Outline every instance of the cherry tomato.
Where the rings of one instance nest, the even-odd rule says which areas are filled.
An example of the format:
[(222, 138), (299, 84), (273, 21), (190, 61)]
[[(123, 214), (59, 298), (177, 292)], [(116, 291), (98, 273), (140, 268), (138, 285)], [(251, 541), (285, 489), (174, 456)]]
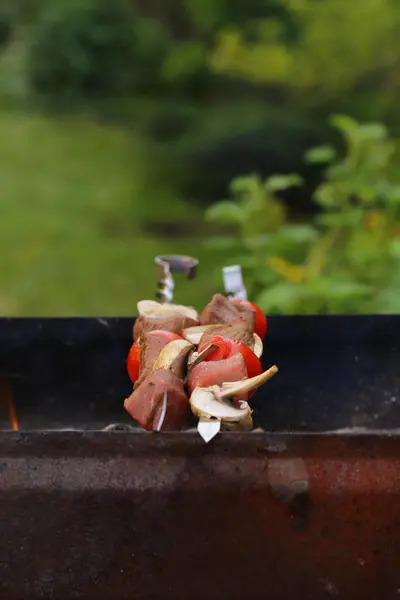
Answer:
[[(130, 349), (127, 360), (127, 368), (128, 374), (132, 382), (134, 382), (138, 379), (139, 375), (140, 367), (140, 338), (133, 343)], [(156, 330), (151, 333), (157, 336), (166, 341), (166, 343), (176, 340), (181, 339), (181, 336), (171, 332), (162, 330)]]
[[(217, 349), (205, 358), (205, 361), (216, 361), (226, 359), (235, 354), (240, 353), (243, 357), (245, 363), (248, 376), (250, 378), (254, 377), (262, 373), (262, 366), (260, 361), (251, 349), (242, 342), (222, 337), (223, 336), (214, 336), (210, 341), (203, 349), (204, 350), (212, 344), (217, 346)], [(249, 399), (255, 394), (256, 390), (248, 392), (247, 399)]]
[(245, 362), (249, 378), (256, 376), (262, 373), (262, 366), (260, 361), (251, 349), (242, 342), (236, 340), (225, 338), (221, 336), (214, 336), (204, 348), (204, 349), (213, 344), (217, 346), (217, 349), (208, 356), (204, 361), (216, 361), (228, 358), (238, 353), (242, 354)]
[(262, 339), (264, 338), (267, 331), (267, 319), (265, 315), (261, 309), (255, 304), (249, 300), (233, 299), (234, 302), (241, 304), (250, 308), (256, 312), (255, 321), (255, 333)]
[(262, 372), (262, 366), (260, 361), (253, 351), (247, 346), (243, 343), (235, 340), (231, 340), (232, 346), (231, 355), (238, 353), (241, 353), (245, 361), (249, 379), (261, 374)]
[(230, 339), (219, 336), (214, 336), (206, 345), (201, 347), (201, 351), (208, 349), (212, 345), (218, 346), (215, 350), (205, 358), (205, 361), (216, 361), (225, 359), (229, 357), (231, 351), (232, 345)]
[(128, 356), (127, 361), (127, 368), (128, 374), (132, 382), (134, 382), (138, 379), (140, 366), (140, 350), (139, 339), (131, 346)]

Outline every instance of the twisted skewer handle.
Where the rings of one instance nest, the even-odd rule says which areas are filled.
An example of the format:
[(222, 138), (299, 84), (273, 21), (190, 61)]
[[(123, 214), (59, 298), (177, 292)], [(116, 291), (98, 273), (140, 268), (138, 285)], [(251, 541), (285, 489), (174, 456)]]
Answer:
[(165, 303), (172, 303), (174, 290), (175, 285), (173, 275), (175, 273), (184, 273), (189, 281), (196, 276), (199, 260), (190, 256), (180, 255), (160, 255), (155, 258), (155, 262), (157, 267), (157, 276), (158, 282), (157, 297), (160, 302)]

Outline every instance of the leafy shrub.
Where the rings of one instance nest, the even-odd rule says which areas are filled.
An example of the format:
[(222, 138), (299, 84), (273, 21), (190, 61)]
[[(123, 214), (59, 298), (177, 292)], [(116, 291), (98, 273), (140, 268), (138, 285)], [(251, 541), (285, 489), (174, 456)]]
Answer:
[(256, 176), (238, 178), (231, 183), (233, 199), (216, 204), (207, 211), (207, 218), (234, 227), (235, 236), (216, 239), (217, 245), (231, 248), (246, 269), (251, 293), (266, 312), (281, 313), (331, 313), (400, 312), (400, 186), (390, 182), (387, 175), (395, 147), (383, 125), (373, 123), (361, 125), (346, 116), (337, 116), (330, 121), (344, 136), (347, 148), (345, 156), (340, 158), (331, 146), (312, 148), (306, 155), (307, 162), (328, 163), (325, 173), (325, 179), (316, 189), (313, 197), (322, 209), (310, 224), (296, 224), (288, 221), (284, 205), (277, 195), (280, 190), (300, 184), (300, 178), (295, 175), (270, 177), (265, 181)]
[(30, 86), (36, 93), (56, 99), (74, 99), (121, 95), (137, 89), (146, 89), (157, 84), (161, 75), (163, 54), (168, 44), (166, 32), (155, 21), (139, 19), (119, 0), (79, 0), (72, 2), (57, 3), (44, 11), (39, 21), (31, 30), (31, 41), (27, 68)]
[(290, 25), (290, 11), (283, 1), (275, 0), (231, 0), (227, 3), (226, 0), (183, 0), (183, 4), (195, 25), (198, 30), (205, 33), (213, 33), (221, 27), (228, 25), (233, 25), (238, 26), (246, 33), (250, 33), (254, 29), (254, 25), (257, 21), (272, 18), (281, 20), (286, 25)]
[(400, 24), (400, 4), (394, 0), (364, 0), (358, 3), (327, 0), (320, 2), (313, 0), (279, 0), (279, 5), (289, 13), (294, 33), (288, 40), (287, 28), (282, 20), (269, 17), (259, 20), (256, 25), (256, 35), (249, 40), (244, 25), (224, 23), (219, 30), (211, 58), (213, 68), (219, 73), (225, 73), (253, 82), (270, 90), (280, 89), (284, 95), (286, 104), (294, 109), (300, 106), (311, 113), (317, 110), (327, 116), (333, 109), (355, 114), (364, 120), (379, 119), (385, 121), (390, 116), (399, 129), (397, 76), (400, 57), (400, 46), (397, 41)]
[(11, 40), (15, 23), (15, 16), (13, 10), (9, 6), (0, 4), (0, 50), (3, 50)]
[(212, 85), (213, 77), (209, 66), (207, 49), (204, 43), (195, 40), (193, 41), (176, 42), (171, 48), (165, 59), (163, 67), (163, 81), (167, 93), (175, 95), (198, 97), (199, 94), (203, 94), (209, 92)]
[[(213, 124), (210, 112), (206, 115), (208, 122), (203, 124), (203, 129), (208, 131), (208, 135), (195, 138), (183, 149), (180, 163), (182, 171), (187, 177), (182, 189), (186, 196), (203, 205), (209, 205), (225, 195), (233, 178), (239, 173), (257, 172), (263, 178), (278, 172), (285, 173), (298, 172), (307, 183), (303, 188), (290, 189), (283, 191), (282, 195), (294, 214), (304, 214), (313, 210), (310, 199), (313, 190), (320, 178), (321, 166), (305, 164), (303, 160), (303, 154), (310, 145), (320, 144), (328, 133), (327, 128), (317, 120), (311, 122), (295, 114), (289, 115), (284, 111), (271, 110), (264, 106), (257, 117), (257, 108), (249, 104), (245, 112), (242, 107), (229, 113), (229, 108), (221, 106), (216, 113), (217, 126)], [(253, 120), (248, 115), (254, 115)]]

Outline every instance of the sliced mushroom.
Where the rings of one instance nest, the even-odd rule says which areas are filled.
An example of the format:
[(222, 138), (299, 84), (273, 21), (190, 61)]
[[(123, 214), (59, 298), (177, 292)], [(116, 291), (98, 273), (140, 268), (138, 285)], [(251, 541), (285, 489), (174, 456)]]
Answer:
[(275, 365), (258, 376), (237, 382), (230, 383), (223, 383), (222, 386), (213, 386), (206, 388), (195, 388), (190, 397), (190, 403), (193, 414), (199, 417), (198, 431), (204, 441), (208, 442), (217, 435), (221, 427), (214, 422), (220, 420), (222, 428), (230, 430), (251, 430), (253, 425), (252, 416), (252, 412), (247, 402), (239, 401), (239, 408), (235, 407), (229, 402), (228, 398), (247, 392), (263, 384), (278, 372), (278, 368)]
[(190, 400), (191, 407), (193, 414), (202, 419), (215, 419), (219, 420), (223, 423), (236, 423), (251, 429), (252, 425), (251, 410), (247, 402), (240, 402), (240, 408), (235, 408), (228, 400), (219, 399), (219, 392), (220, 388), (217, 386), (212, 386), (208, 388), (196, 388), (191, 395)]
[(162, 316), (178, 314), (191, 319), (198, 320), (199, 316), (197, 312), (194, 308), (175, 304), (164, 304), (151, 300), (143, 300), (138, 302), (137, 307), (139, 316), (148, 316), (146, 317)]
[[(182, 333), (184, 338), (190, 342), (194, 345), (199, 345), (202, 336), (207, 330), (211, 328), (215, 328), (215, 325), (201, 325), (184, 329)], [(261, 338), (256, 334), (254, 334), (254, 348), (253, 350), (257, 357), (260, 358), (263, 352), (263, 344)]]
[(153, 366), (153, 372), (160, 369), (169, 370), (173, 372), (179, 379), (184, 380), (187, 362), (190, 353), (194, 350), (194, 346), (189, 341), (182, 339), (174, 340), (168, 343), (161, 351)]
[(260, 337), (255, 333), (254, 334), (254, 348), (253, 350), (257, 357), (259, 358), (262, 356), (263, 352), (263, 343)]
[(237, 382), (224, 382), (221, 387), (215, 386), (219, 389), (215, 391), (217, 398), (221, 400), (245, 393), (259, 387), (274, 376), (279, 371), (278, 366), (274, 365), (259, 375), (252, 378), (245, 379)]

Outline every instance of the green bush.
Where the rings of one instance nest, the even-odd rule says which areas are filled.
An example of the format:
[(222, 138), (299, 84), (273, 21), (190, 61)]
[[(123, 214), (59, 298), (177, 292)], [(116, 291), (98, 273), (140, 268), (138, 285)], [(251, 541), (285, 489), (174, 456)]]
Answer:
[(214, 124), (210, 112), (205, 116), (206, 122), (199, 119), (199, 129), (207, 130), (208, 135), (196, 135), (183, 147), (179, 160), (180, 170), (185, 179), (182, 185), (184, 195), (202, 205), (209, 205), (225, 195), (228, 191), (230, 182), (240, 173), (257, 172), (264, 178), (277, 172), (285, 173), (299, 172), (308, 184), (302, 188), (284, 191), (283, 196), (294, 214), (304, 214), (312, 210), (310, 198), (313, 189), (319, 180), (321, 171), (320, 166), (304, 164), (303, 155), (308, 147), (321, 143), (329, 132), (327, 127), (316, 120), (312, 122), (298, 115), (271, 109), (264, 105), (258, 111), (257, 106), (247, 103), (245, 111), (242, 105), (233, 111), (224, 104), (214, 111)]
[(4, 50), (7, 45), (11, 41), (15, 25), (16, 19), (15, 12), (12, 7), (8, 4), (4, 3), (0, 1), (0, 50)]
[(169, 42), (166, 32), (156, 21), (136, 18), (133, 12), (119, 0), (79, 0), (53, 5), (43, 12), (36, 25), (31, 28), (31, 37), (28, 56), (27, 73), (31, 89), (37, 94), (59, 100), (66, 100), (121, 96), (135, 90), (154, 88), (160, 80), (164, 53)]
[(317, 111), (325, 116), (336, 110), (356, 115), (363, 120), (377, 119), (397, 125), (396, 134), (399, 130), (397, 73), (400, 57), (400, 45), (397, 40), (400, 23), (400, 3), (395, 0), (364, 0), (360, 2), (346, 2), (335, 0), (279, 0), (280, 8), (290, 14), (292, 35), (288, 35), (288, 28), (284, 19), (268, 16), (257, 21), (253, 38), (249, 39), (245, 24), (223, 23), (216, 37), (216, 43), (211, 54), (211, 63), (216, 72), (228, 74), (259, 85), (270, 91), (280, 90), (287, 106), (294, 110), (301, 106), (303, 113), (313, 114)]
[(239, 27), (249, 35), (254, 31), (254, 26), (257, 21), (271, 18), (278, 19), (290, 28), (291, 17), (290, 19), (291, 10), (286, 7), (284, 3), (277, 0), (231, 0), (228, 2), (225, 0), (183, 0), (183, 4), (187, 13), (189, 14), (198, 31), (208, 34), (213, 33), (219, 28), (228, 25), (234, 25)]
[(395, 147), (383, 125), (373, 123), (361, 125), (348, 117), (340, 116), (332, 119), (332, 124), (344, 135), (348, 152), (339, 159), (331, 146), (315, 147), (306, 154), (306, 161), (314, 163), (329, 163), (325, 173), (325, 179), (316, 189), (313, 197), (322, 209), (310, 224), (295, 224), (288, 221), (286, 209), (276, 194), (281, 190), (301, 184), (298, 175), (274, 176), (264, 181), (257, 176), (243, 177), (234, 180), (231, 187), (233, 199), (216, 204), (207, 211), (208, 218), (233, 227), (236, 235), (215, 240), (218, 246), (231, 249), (246, 269), (251, 293), (266, 312), (278, 313), (387, 313), (400, 311), (400, 244), (399, 240), (400, 208), (400, 186), (392, 183), (388, 177), (391, 160)]

